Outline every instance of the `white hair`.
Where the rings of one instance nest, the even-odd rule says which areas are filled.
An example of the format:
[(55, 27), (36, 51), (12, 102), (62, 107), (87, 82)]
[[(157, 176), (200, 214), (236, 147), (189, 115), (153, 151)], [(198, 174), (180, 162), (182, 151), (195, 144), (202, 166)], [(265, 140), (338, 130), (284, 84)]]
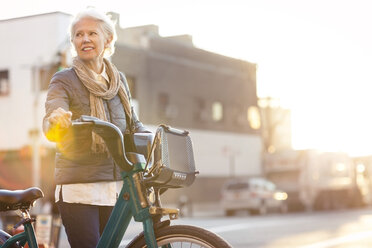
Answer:
[[(92, 19), (97, 21), (99, 24), (103, 32), (106, 39), (108, 39), (113, 38), (110, 42), (109, 47), (105, 49), (104, 54), (105, 57), (109, 57), (114, 54), (115, 48), (115, 43), (117, 39), (117, 36), (115, 26), (115, 22), (111, 20), (111, 17), (95, 9), (95, 8), (90, 7), (75, 15), (70, 25), (70, 38), (71, 42), (74, 36), (74, 31), (76, 23), (85, 18), (92, 18)], [(76, 50), (75, 52), (73, 48), (73, 52), (76, 53)]]

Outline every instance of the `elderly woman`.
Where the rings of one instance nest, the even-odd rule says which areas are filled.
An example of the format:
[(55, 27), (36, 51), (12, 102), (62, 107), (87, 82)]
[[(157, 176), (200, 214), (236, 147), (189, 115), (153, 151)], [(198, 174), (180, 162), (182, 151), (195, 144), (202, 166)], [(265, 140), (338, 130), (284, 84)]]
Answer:
[(125, 77), (106, 57), (112, 55), (116, 38), (115, 27), (111, 20), (105, 15), (93, 9), (87, 9), (76, 15), (71, 24), (70, 34), (72, 43), (77, 55), (74, 57), (72, 67), (56, 73), (51, 80), (45, 105), (46, 113), (43, 123), (43, 128), (47, 138), (57, 143), (55, 177), (57, 186), (55, 194), (56, 200), (71, 247), (95, 247), (107, 222), (114, 205), (121, 186), (120, 170), (108, 153), (107, 149), (102, 139), (88, 130), (83, 130), (78, 133), (73, 133), (69, 128), (72, 119), (76, 119), (83, 115), (91, 115), (112, 123), (119, 127), (123, 133), (128, 130), (136, 132), (148, 132), (137, 118), (130, 101), (130, 94)]

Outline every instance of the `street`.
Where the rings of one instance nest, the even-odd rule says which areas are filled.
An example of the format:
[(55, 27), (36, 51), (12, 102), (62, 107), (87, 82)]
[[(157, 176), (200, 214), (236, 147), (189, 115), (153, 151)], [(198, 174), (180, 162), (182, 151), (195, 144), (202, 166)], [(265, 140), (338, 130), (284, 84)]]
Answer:
[(364, 209), (362, 210), (345, 210), (334, 212), (296, 213), (292, 213), (284, 215), (252, 216), (243, 215), (231, 218), (193, 219), (181, 220), (178, 222), (201, 226), (222, 236), (235, 248), (261, 247), (270, 248), (287, 248), (291, 247), (306, 248), (347, 247), (372, 247), (372, 209)]
[[(183, 224), (199, 226), (207, 229), (218, 234), (228, 241), (235, 248), (289, 248), (293, 247), (300, 248), (322, 248), (335, 247), (339, 248), (354, 247), (372, 247), (372, 208), (365, 208), (367, 209), (342, 210), (331, 212), (295, 213), (290, 213), (282, 215), (278, 214), (270, 214), (266, 216), (252, 216), (242, 213), (237, 216), (226, 218), (221, 215), (217, 216), (200, 216), (193, 218), (183, 218), (172, 222), (172, 224)], [(142, 227), (139, 223), (133, 222), (128, 229), (120, 247), (124, 247), (137, 234), (141, 231)], [(68, 244), (63, 233), (61, 239), (60, 248), (68, 247)]]

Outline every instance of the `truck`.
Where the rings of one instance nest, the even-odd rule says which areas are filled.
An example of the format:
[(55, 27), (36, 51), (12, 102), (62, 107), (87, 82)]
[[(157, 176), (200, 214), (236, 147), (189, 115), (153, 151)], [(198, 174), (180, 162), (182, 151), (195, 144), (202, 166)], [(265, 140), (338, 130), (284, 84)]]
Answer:
[(363, 198), (357, 180), (357, 173), (355, 165), (351, 157), (345, 153), (339, 152), (322, 152), (314, 150), (287, 150), (274, 153), (267, 153), (263, 155), (263, 170), (266, 178), (273, 182), (282, 190), (286, 191), (288, 195), (287, 201), (289, 209), (294, 211), (299, 210), (321, 210), (358, 207), (363, 205)]

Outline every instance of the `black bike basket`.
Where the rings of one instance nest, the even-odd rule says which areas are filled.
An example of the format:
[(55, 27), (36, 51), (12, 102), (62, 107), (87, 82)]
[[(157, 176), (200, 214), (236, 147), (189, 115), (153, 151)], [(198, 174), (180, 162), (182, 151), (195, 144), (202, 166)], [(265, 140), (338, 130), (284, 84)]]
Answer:
[(162, 125), (158, 129), (155, 138), (154, 158), (153, 167), (150, 171), (153, 176), (148, 181), (151, 185), (157, 187), (176, 188), (189, 186), (194, 182), (196, 174), (194, 157), (193, 153), (192, 142), (188, 131), (184, 131)]

